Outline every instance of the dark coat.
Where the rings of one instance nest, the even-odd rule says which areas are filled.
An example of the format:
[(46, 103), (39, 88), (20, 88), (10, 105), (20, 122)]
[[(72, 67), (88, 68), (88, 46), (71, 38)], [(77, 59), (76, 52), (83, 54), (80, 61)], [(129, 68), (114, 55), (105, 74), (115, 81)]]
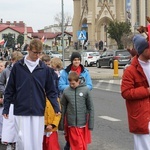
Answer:
[(65, 114), (67, 120), (68, 126), (82, 127), (86, 125), (86, 124), (88, 120), (88, 127), (91, 131), (93, 129), (94, 125), (94, 109), (93, 102), (91, 96), (90, 91), (86, 85), (84, 84), (86, 83), (81, 83), (78, 87), (74, 89), (70, 87), (66, 88), (63, 93), (61, 101), (62, 107), (62, 119), (60, 124), (60, 128), (63, 129), (64, 127), (64, 122)]
[(53, 70), (48, 67), (41, 61), (39, 63), (33, 71), (32, 73), (30, 72), (28, 68), (24, 62), (24, 57), (23, 59), (19, 61), (13, 66), (4, 95), (4, 107), (3, 114), (8, 114), (9, 112), (10, 103), (14, 100), (14, 115), (29, 116), (43, 116), (44, 114), (45, 107), (46, 101), (46, 96), (50, 101), (52, 105), (54, 108), (55, 112), (60, 112), (60, 108), (57, 101), (57, 97), (58, 97), (55, 86), (54, 85), (52, 73)]

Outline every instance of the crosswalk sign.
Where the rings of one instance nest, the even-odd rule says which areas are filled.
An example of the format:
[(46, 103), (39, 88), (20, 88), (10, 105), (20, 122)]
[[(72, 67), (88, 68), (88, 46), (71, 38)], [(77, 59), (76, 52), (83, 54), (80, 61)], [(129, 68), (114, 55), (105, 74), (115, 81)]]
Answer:
[(86, 40), (86, 31), (82, 30), (84, 31), (78, 31), (77, 34), (78, 40)]

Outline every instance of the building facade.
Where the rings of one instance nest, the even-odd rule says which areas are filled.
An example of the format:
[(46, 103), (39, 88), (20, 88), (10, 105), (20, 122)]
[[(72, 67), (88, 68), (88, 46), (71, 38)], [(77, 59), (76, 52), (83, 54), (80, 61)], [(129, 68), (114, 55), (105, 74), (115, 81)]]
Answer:
[(131, 22), (132, 32), (135, 32), (136, 28), (141, 25), (145, 26), (147, 25), (146, 16), (150, 16), (150, 9), (147, 7), (150, 7), (150, 0), (73, 0), (74, 2), (74, 7), (73, 28), (73, 41), (77, 43), (78, 39), (77, 32), (80, 31), (85, 30), (87, 39), (89, 41), (90, 45), (94, 47), (96, 42), (97, 43), (101, 40), (104, 42), (107, 47), (112, 48), (116, 44), (115, 41), (109, 38), (108, 37), (106, 30), (108, 25), (110, 21), (116, 20), (122, 22), (129, 21)]

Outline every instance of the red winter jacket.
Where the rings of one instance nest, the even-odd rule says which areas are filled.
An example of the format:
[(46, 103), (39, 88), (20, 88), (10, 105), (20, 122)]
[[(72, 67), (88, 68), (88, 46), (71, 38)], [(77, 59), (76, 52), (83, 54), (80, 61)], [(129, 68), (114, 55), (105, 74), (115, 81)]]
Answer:
[(121, 92), (122, 96), (126, 101), (126, 105), (128, 116), (129, 128), (130, 132), (137, 134), (149, 134), (148, 125), (150, 121), (150, 95), (147, 88), (149, 87), (148, 82), (141, 66), (139, 63), (138, 58), (136, 55), (132, 60), (132, 62), (130, 66), (126, 68), (126, 69), (123, 75), (122, 79)]

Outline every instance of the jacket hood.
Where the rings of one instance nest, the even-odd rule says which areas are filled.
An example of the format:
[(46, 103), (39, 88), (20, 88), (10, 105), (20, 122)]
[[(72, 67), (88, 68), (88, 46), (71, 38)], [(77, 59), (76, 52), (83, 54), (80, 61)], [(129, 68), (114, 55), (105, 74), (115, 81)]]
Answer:
[(79, 77), (80, 81), (80, 85), (78, 86), (86, 86), (85, 79), (85, 78), (81, 76)]
[[(71, 64), (65, 68), (65, 70), (68, 74), (70, 72), (72, 64)], [(80, 63), (81, 69), (81, 74), (84, 70), (84, 66), (81, 64)]]

